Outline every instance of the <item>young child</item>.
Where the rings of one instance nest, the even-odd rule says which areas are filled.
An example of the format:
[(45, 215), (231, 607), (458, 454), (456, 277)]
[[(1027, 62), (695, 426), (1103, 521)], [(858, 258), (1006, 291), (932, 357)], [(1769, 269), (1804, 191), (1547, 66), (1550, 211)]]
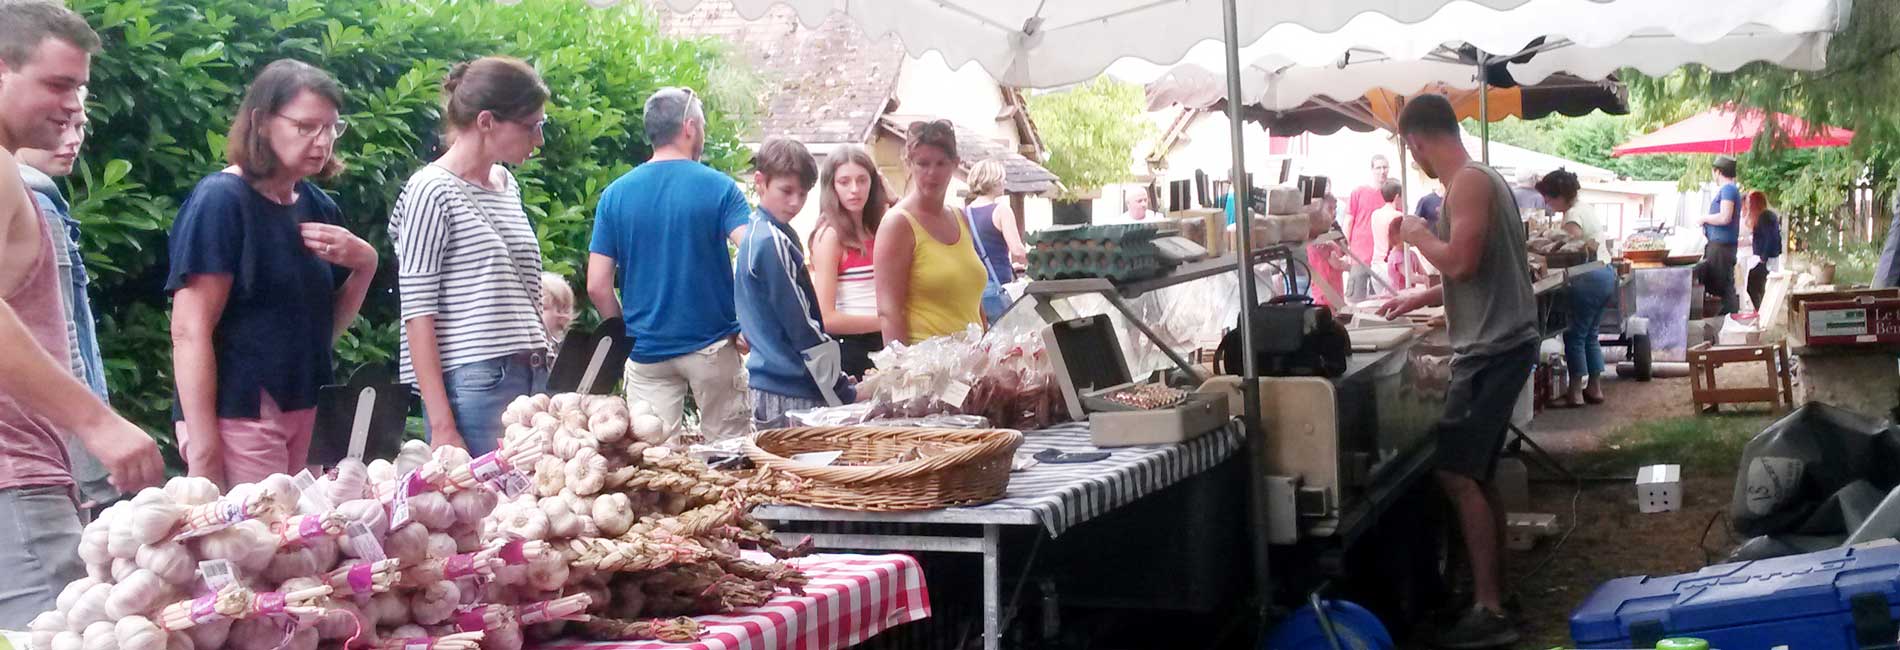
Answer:
[(1397, 236), (1398, 226), (1404, 214), (1402, 203), (1402, 186), (1397, 180), (1387, 180), (1380, 189), (1380, 195), (1386, 204), (1375, 210), (1371, 218), (1374, 236), (1374, 259), (1367, 261), (1378, 275), (1383, 278), (1394, 292), (1405, 287), (1403, 267), (1404, 246)]
[(754, 181), (760, 198), (739, 248), (735, 277), (735, 301), (741, 329), (752, 349), (746, 363), (753, 402), (753, 424), (758, 430), (789, 426), (786, 412), (855, 401), (855, 389), (842, 371), (838, 343), (825, 334), (815, 292), (798, 238), (788, 223), (800, 211), (817, 178), (816, 165), (806, 148), (795, 140), (775, 137), (766, 141), (754, 157)]
[(542, 272), (541, 277), (541, 293), (542, 319), (547, 335), (550, 353), (557, 353), (568, 329), (575, 317), (575, 295), (571, 287), (563, 277), (551, 272)]

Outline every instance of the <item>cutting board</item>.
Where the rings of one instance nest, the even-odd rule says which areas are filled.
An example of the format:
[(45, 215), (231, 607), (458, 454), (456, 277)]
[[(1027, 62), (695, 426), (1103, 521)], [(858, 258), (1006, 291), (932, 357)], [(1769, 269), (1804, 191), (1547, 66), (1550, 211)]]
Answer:
[(1363, 329), (1349, 330), (1353, 352), (1366, 352), (1388, 350), (1412, 338), (1415, 334), (1415, 330), (1410, 327), (1383, 327)]

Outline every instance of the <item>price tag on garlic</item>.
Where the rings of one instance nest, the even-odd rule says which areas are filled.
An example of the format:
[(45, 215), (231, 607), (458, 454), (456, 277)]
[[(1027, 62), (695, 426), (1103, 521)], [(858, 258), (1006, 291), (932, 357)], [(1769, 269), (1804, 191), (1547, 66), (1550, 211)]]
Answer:
[(410, 521), (411, 515), (407, 501), (411, 495), (410, 487), (417, 482), (419, 470), (413, 470), (398, 480), (390, 505), (389, 520), (389, 530), (394, 531)]
[(940, 395), (943, 402), (954, 407), (961, 408), (971, 389), (970, 385), (961, 381), (952, 380), (945, 388)]
[(199, 571), (207, 587), (214, 592), (236, 582), (235, 566), (227, 560), (221, 559), (213, 560), (206, 560), (199, 563)]
[(519, 469), (511, 469), (488, 482), (489, 486), (504, 496), (511, 499), (524, 493), (531, 487), (531, 483), (527, 476)]
[(387, 558), (381, 543), (367, 525), (359, 521), (352, 521), (345, 525), (346, 542), (356, 551), (357, 556), (368, 562), (379, 562)]
[(330, 511), (334, 505), (325, 493), (319, 490), (312, 490), (317, 479), (306, 469), (299, 472), (293, 479), (293, 484), (299, 489), (299, 513), (311, 515), (320, 514)]

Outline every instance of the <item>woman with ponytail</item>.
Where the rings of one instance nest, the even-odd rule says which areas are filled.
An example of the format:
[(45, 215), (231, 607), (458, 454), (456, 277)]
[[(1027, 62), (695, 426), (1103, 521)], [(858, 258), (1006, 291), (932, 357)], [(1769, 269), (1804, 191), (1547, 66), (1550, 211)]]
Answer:
[(514, 58), (488, 57), (455, 65), (443, 84), (443, 120), (448, 151), (408, 179), (390, 218), (390, 233), (397, 253), (404, 333), (401, 352), (402, 381), (415, 384), (422, 397), (430, 444), (466, 447), (475, 456), (495, 450), (499, 437), (501, 411), (516, 398), (544, 388), (549, 358), (540, 311), (541, 259), (538, 241), (524, 210), (519, 184), (507, 167), (523, 164), (542, 143), (548, 89), (531, 65)]

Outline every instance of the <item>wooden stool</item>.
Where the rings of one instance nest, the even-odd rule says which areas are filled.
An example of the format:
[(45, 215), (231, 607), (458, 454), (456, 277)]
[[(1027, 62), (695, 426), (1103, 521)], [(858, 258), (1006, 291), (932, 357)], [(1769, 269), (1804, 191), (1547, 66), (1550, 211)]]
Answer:
[[(1706, 342), (1689, 349), (1688, 356), (1694, 403), (1698, 414), (1715, 414), (1723, 404), (1769, 403), (1777, 413), (1792, 406), (1792, 385), (1786, 348), (1780, 345), (1756, 345), (1715, 347)], [(1767, 372), (1766, 378), (1768, 385), (1742, 388), (1718, 388), (1716, 382), (1716, 370), (1726, 364), (1761, 363)]]

